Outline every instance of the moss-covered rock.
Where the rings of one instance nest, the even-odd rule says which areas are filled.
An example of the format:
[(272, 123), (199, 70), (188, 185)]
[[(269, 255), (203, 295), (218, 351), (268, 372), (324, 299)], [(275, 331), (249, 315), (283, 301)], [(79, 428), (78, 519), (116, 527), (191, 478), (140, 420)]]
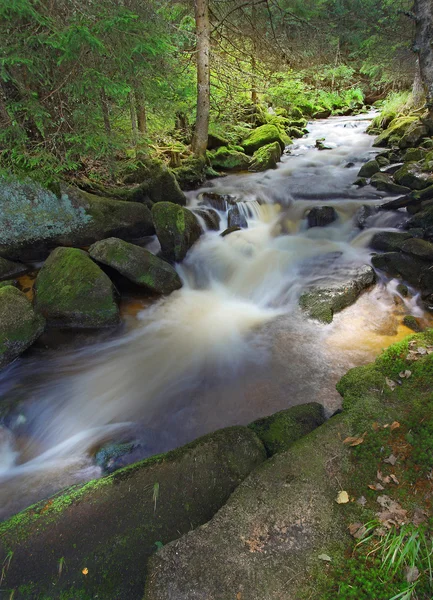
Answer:
[(278, 163), (280, 160), (282, 152), (280, 145), (277, 141), (267, 145), (260, 148), (254, 152), (249, 168), (250, 171), (264, 171), (264, 170), (276, 168)]
[(8, 260), (4, 258), (0, 257), (0, 281), (13, 277), (21, 275), (28, 271), (28, 267), (22, 264)]
[(224, 137), (224, 136), (220, 134), (215, 131), (210, 131), (208, 137), (208, 142), (207, 146), (208, 150), (212, 150), (216, 149), (220, 147), (227, 146), (229, 145), (229, 140)]
[(10, 286), (5, 286), (0, 288), (0, 369), (11, 362), (16, 358), (34, 342), (44, 330), (45, 321), (41, 316), (35, 313), (31, 304), (24, 294), (14, 287)]
[[(23, 600), (70, 598), (76, 600), (95, 598), (103, 600), (138, 600), (142, 598), (146, 575), (146, 561), (157, 549), (209, 520), (224, 503), (239, 483), (266, 458), (264, 447), (252, 431), (245, 427), (231, 427), (206, 436), (177, 450), (139, 462), (100, 480), (71, 488), (48, 501), (39, 503), (0, 525), (0, 559), (2, 563), (12, 556), (2, 582), (3, 589), (16, 590), (15, 598)], [(59, 567), (62, 563), (64, 567), (59, 577)]]
[(149, 160), (144, 162), (138, 162), (135, 166), (134, 171), (125, 177), (125, 182), (130, 184), (135, 183), (139, 184), (139, 188), (133, 191), (131, 199), (135, 201), (143, 201), (148, 197), (152, 203), (167, 201), (184, 206), (186, 203), (186, 198), (184, 194), (181, 190), (178, 182), (173, 172), (165, 166), (162, 162), (154, 160)]
[(112, 326), (118, 322), (119, 314), (117, 305), (114, 298), (114, 287), (107, 275), (92, 261), (86, 252), (73, 248), (57, 248), (50, 255), (38, 275), (36, 281), (36, 293), (35, 304), (36, 310), (44, 316), (49, 324), (62, 327), (85, 328), (94, 328)]
[(428, 128), (424, 124), (414, 121), (406, 130), (402, 138), (400, 139), (399, 146), (402, 149), (409, 148), (413, 148), (419, 145), (424, 137), (428, 135)]
[(172, 170), (182, 190), (188, 190), (195, 189), (205, 182), (207, 174), (207, 166), (204, 158), (199, 158), (194, 156), (190, 156), (181, 163), (181, 166)]
[(187, 209), (168, 202), (162, 202), (155, 205), (152, 210), (152, 215), (157, 236), (160, 243), (162, 252), (167, 259), (173, 262), (178, 262), (182, 261), (191, 247), (200, 237), (202, 230), (197, 219), (191, 211)]
[(376, 160), (371, 160), (367, 162), (361, 167), (361, 168), (358, 173), (358, 176), (361, 177), (370, 178), (376, 173), (380, 171), (380, 166)]
[(426, 154), (426, 151), (420, 148), (410, 148), (404, 153), (403, 160), (405, 162), (417, 162), (424, 159)]
[(297, 127), (291, 126), (289, 127), (288, 127), (286, 131), (288, 136), (291, 138), (297, 139), (302, 138), (305, 134), (304, 130)]
[(272, 456), (277, 453), (287, 450), (294, 442), (312, 431), (325, 422), (324, 410), (322, 405), (314, 402), (293, 407), (276, 413), (270, 416), (259, 419), (250, 424), (248, 427), (253, 430), (265, 446), (268, 456)]
[(335, 313), (340, 311), (354, 303), (362, 293), (373, 285), (375, 281), (375, 276), (374, 271), (369, 265), (364, 266), (348, 270), (345, 276), (341, 281), (329, 286), (324, 287), (316, 286), (312, 287), (302, 294), (299, 301), (300, 308), (311, 318), (319, 321), (325, 324), (331, 323)]
[(372, 258), (372, 265), (377, 269), (382, 270), (392, 277), (401, 278), (405, 281), (418, 288), (420, 284), (420, 277), (430, 264), (424, 259), (401, 252), (395, 252), (387, 252), (383, 254), (374, 255)]
[(393, 119), (387, 129), (377, 137), (373, 145), (376, 147), (383, 147), (394, 144), (397, 145), (412, 123), (419, 121), (417, 116), (403, 116)]
[(113, 268), (134, 283), (158, 294), (168, 294), (180, 288), (182, 283), (177, 273), (173, 267), (144, 248), (131, 244), (117, 238), (109, 238), (96, 243), (89, 248), (89, 255), (98, 262)]
[(394, 174), (394, 178), (397, 183), (413, 190), (421, 190), (430, 186), (433, 184), (433, 176), (431, 172), (425, 172), (419, 163), (407, 162)]
[[(423, 208), (418, 212), (412, 216), (406, 224), (407, 229), (415, 228), (419, 227), (425, 229), (433, 226), (433, 206), (428, 206)], [(433, 186), (429, 187), (422, 191), (433, 190)]]
[(419, 257), (425, 260), (433, 261), (433, 243), (427, 241), (422, 239), (416, 238), (410, 238), (403, 242), (401, 246), (401, 250), (406, 253), (415, 256)]
[[(378, 493), (368, 488), (376, 479), (377, 471), (385, 469), (383, 449), (401, 440), (401, 429), (392, 431), (389, 425), (395, 420), (403, 423), (405, 416), (415, 410), (418, 419), (426, 418), (431, 408), (431, 391), (433, 384), (433, 355), (425, 356), (414, 363), (406, 360), (409, 340), (416, 340), (417, 344), (433, 343), (432, 333), (412, 336), (387, 350), (374, 364), (352, 369), (338, 384), (346, 410), (295, 443), (286, 451), (273, 457), (252, 473), (234, 492), (227, 503), (210, 522), (158, 551), (150, 560), (144, 600), (207, 598), (226, 600), (237, 597), (252, 600), (279, 598), (287, 600), (338, 598), (338, 592), (328, 596), (326, 592), (336, 583), (323, 559), (323, 554), (329, 555), (332, 564), (345, 564), (354, 544), (347, 527), (358, 521), (365, 523), (376, 518)], [(397, 379), (399, 371), (412, 370), (412, 376), (391, 392), (385, 378)], [(337, 503), (337, 495), (343, 489), (351, 499), (366, 498), (365, 508), (356, 502)], [(354, 449), (342, 442), (349, 436), (362, 436), (366, 439)]]
[(424, 329), (420, 320), (420, 319), (412, 315), (406, 315), (403, 320), (403, 324), (410, 329), (415, 332), (418, 333), (422, 332)]
[(247, 155), (240, 151), (230, 147), (220, 147), (214, 152), (208, 152), (208, 156), (211, 164), (214, 169), (225, 171), (231, 171), (235, 172), (248, 170), (251, 160)]
[(375, 250), (386, 252), (392, 252), (401, 249), (402, 245), (405, 241), (411, 237), (409, 233), (405, 232), (398, 232), (382, 231), (374, 234), (370, 242), (370, 247)]
[(284, 136), (275, 124), (266, 124), (252, 131), (246, 139), (242, 142), (242, 146), (244, 147), (246, 154), (252, 155), (260, 148), (278, 141), (282, 151), (290, 142), (288, 136), (284, 140)]
[(380, 191), (386, 192), (390, 194), (397, 194), (402, 195), (410, 193), (410, 188), (399, 185), (395, 183), (391, 175), (387, 173), (378, 172), (371, 176), (370, 184), (374, 187)]

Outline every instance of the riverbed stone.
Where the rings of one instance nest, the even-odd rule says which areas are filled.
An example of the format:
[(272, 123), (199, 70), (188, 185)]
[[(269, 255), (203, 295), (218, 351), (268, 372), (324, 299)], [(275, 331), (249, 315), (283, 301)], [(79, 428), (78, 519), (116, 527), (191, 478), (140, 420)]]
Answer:
[(419, 121), (418, 117), (411, 116), (396, 117), (390, 124), (387, 129), (376, 138), (373, 145), (375, 147), (385, 147), (391, 145), (398, 145), (401, 139), (412, 124)]
[(386, 252), (390, 252), (398, 250), (401, 250), (402, 246), (405, 241), (411, 237), (409, 233), (405, 232), (400, 232), (382, 231), (375, 234), (372, 238), (370, 242), (370, 246), (372, 249)]
[(252, 155), (260, 148), (278, 141), (282, 151), (284, 151), (285, 146), (291, 142), (287, 135), (286, 138), (277, 127), (276, 125), (270, 124), (266, 124), (255, 129), (243, 140), (242, 145), (247, 155)]
[(324, 407), (320, 403), (311, 402), (280, 411), (270, 416), (259, 419), (250, 424), (248, 427), (253, 430), (263, 443), (269, 457), (277, 453), (287, 450), (295, 441), (306, 435), (325, 422)]
[(354, 216), (354, 223), (359, 229), (363, 229), (368, 228), (369, 224), (369, 219), (378, 213), (378, 209), (376, 206), (368, 205), (362, 205), (356, 212)]
[[(41, 502), (0, 525), (0, 559), (3, 564), (10, 552), (14, 553), (2, 583), (4, 588), (21, 590), (16, 596), (21, 600), (65, 598), (81, 599), (94, 598), (124, 600), (141, 600), (145, 584), (147, 560), (157, 549), (209, 520), (250, 472), (265, 460), (266, 454), (264, 447), (253, 431), (245, 427), (230, 427), (205, 436), (177, 450), (153, 457), (117, 471), (113, 475), (79, 486), (75, 486), (46, 501)], [(66, 565), (59, 578), (59, 561)]]
[(376, 173), (380, 172), (380, 166), (378, 162), (374, 159), (365, 163), (361, 168), (358, 173), (358, 177), (361, 177), (370, 178)]
[(332, 323), (334, 314), (353, 304), (364, 291), (368, 289), (375, 283), (376, 279), (374, 271), (369, 265), (364, 265), (360, 267), (351, 267), (346, 269), (345, 275), (341, 277), (341, 280), (330, 285), (325, 284), (312, 286), (301, 295), (299, 302), (301, 308), (309, 318), (313, 319), (325, 324)]
[(200, 216), (204, 221), (206, 226), (208, 230), (218, 231), (220, 227), (221, 218), (218, 213), (214, 209), (210, 208), (198, 208), (194, 210), (194, 214)]
[(254, 152), (251, 161), (249, 168), (250, 171), (263, 171), (269, 169), (273, 169), (277, 167), (277, 165), (281, 158), (282, 151), (279, 143), (276, 141), (260, 148)]
[(190, 210), (168, 202), (160, 202), (152, 207), (152, 215), (154, 222), (156, 232), (164, 257), (173, 262), (181, 262), (185, 257), (188, 251), (199, 238), (202, 233), (202, 230), (197, 219)]
[(119, 317), (118, 307), (116, 303), (114, 286), (108, 276), (91, 259), (87, 253), (79, 249), (59, 247), (52, 252), (38, 274), (35, 285), (36, 292), (35, 301), (35, 309), (44, 316), (48, 324), (55, 326), (69, 328), (95, 328), (112, 326), (117, 324)]
[(328, 206), (318, 206), (313, 208), (308, 212), (307, 219), (307, 224), (308, 228), (319, 227), (324, 227), (333, 223), (338, 219), (338, 215), (334, 207)]
[(428, 128), (421, 123), (415, 121), (415, 122), (410, 125), (400, 140), (399, 145), (401, 149), (418, 147), (417, 146), (421, 143), (422, 139), (428, 135)]
[(45, 321), (41, 315), (35, 313), (31, 303), (22, 292), (14, 287), (9, 285), (0, 288), (0, 368), (2, 368), (17, 358), (25, 350), (32, 345), (37, 338), (42, 334), (45, 325)]
[(0, 256), (0, 281), (13, 277), (20, 276), (28, 271), (28, 267), (26, 265), (5, 259)]
[(433, 175), (429, 172), (423, 171), (422, 167), (419, 163), (409, 162), (403, 165), (394, 175), (394, 179), (398, 184), (409, 188), (413, 190), (421, 190), (430, 186), (433, 184)]
[(149, 160), (138, 162), (135, 166), (134, 170), (124, 178), (126, 184), (139, 184), (139, 187), (131, 190), (131, 199), (137, 202), (144, 202), (147, 197), (153, 203), (167, 201), (183, 206), (187, 203), (185, 195), (181, 190), (178, 182), (173, 172), (169, 169), (160, 160)]
[(89, 255), (96, 261), (113, 268), (134, 283), (151, 291), (160, 294), (169, 294), (183, 286), (180, 277), (172, 266), (145, 249), (116, 238), (109, 238), (96, 243), (89, 248)]
[(242, 213), (237, 205), (230, 207), (228, 212), (227, 223), (229, 228), (237, 227), (244, 228), (248, 228), (248, 223), (244, 213)]
[(429, 267), (429, 262), (418, 257), (401, 252), (397, 251), (393, 252), (388, 252), (381, 254), (374, 255), (372, 258), (372, 265), (377, 269), (382, 270), (390, 276), (397, 278), (401, 278), (408, 283), (416, 287), (420, 287), (420, 279), (422, 274)]
[(395, 183), (391, 175), (381, 172), (377, 172), (372, 176), (370, 181), (371, 185), (380, 191), (386, 192), (390, 194), (399, 194), (401, 195), (410, 193), (410, 188), (399, 185)]
[(251, 158), (241, 151), (233, 148), (225, 147), (221, 147), (213, 152), (208, 152), (208, 157), (213, 168), (217, 170), (237, 172), (243, 171), (247, 171), (250, 165)]
[(423, 239), (415, 238), (411, 238), (403, 242), (401, 246), (401, 250), (406, 253), (412, 255), (417, 256), (425, 260), (433, 261), (433, 243), (427, 241)]

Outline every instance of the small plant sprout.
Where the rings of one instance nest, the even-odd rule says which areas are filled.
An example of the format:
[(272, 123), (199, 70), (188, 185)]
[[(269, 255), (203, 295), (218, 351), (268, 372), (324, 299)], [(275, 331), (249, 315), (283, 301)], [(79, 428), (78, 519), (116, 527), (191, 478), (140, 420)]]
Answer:
[(65, 558), (63, 557), (61, 557), (58, 562), (58, 577), (60, 578), (62, 574), (63, 570), (65, 566)]
[(10, 566), (11, 561), (13, 556), (13, 551), (10, 550), (7, 554), (3, 562), (2, 569), (0, 577), (0, 585), (1, 585), (3, 581)]

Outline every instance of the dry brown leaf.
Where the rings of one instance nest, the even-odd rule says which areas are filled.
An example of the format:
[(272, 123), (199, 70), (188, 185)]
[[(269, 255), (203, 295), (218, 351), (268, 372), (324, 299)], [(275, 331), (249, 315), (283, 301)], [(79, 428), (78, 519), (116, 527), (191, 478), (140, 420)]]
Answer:
[(426, 355), (427, 353), (427, 349), (424, 347), (419, 347), (417, 350), (418, 354), (422, 355)]
[(413, 373), (409, 370), (407, 370), (400, 372), (399, 375), (402, 378), (409, 378), (412, 374)]
[(366, 497), (362, 496), (356, 500), (356, 503), (362, 506), (365, 506), (367, 503)]
[(390, 476), (384, 476), (381, 471), (377, 471), (377, 479), (383, 483), (387, 484), (390, 483), (391, 479)]
[(242, 593), (240, 592), (239, 591), (236, 595), (236, 600), (241, 600), (242, 598)]
[(395, 475), (393, 474), (391, 474), (390, 477), (395, 484), (398, 485), (399, 485), (399, 481)]
[(344, 440), (343, 441), (344, 444), (348, 444), (352, 447), (357, 446), (363, 443), (366, 435), (366, 431), (359, 437), (348, 437)]
[(352, 523), (354, 524), (350, 524), (348, 528), (351, 535), (356, 539), (362, 539), (365, 535), (366, 531), (366, 527), (361, 523)]
[(386, 378), (386, 383), (391, 390), (392, 392), (395, 389), (397, 384), (392, 380), (387, 377)]
[(420, 573), (417, 567), (415, 566), (405, 567), (405, 576), (407, 583), (414, 583), (419, 577)]
[(384, 459), (384, 462), (392, 465), (393, 466), (395, 465), (397, 461), (397, 457), (395, 455), (391, 454), (388, 458)]
[(376, 514), (379, 520), (383, 525), (389, 529), (393, 526), (399, 526), (407, 521), (407, 511), (403, 509), (400, 504), (396, 502), (387, 495), (381, 495), (383, 496), (378, 496), (377, 501), (382, 508), (382, 511)]
[(392, 431), (400, 427), (400, 423), (396, 421), (395, 421), (391, 424), (390, 429)]
[(417, 526), (426, 521), (426, 519), (427, 513), (423, 510), (419, 508), (414, 509), (414, 514), (412, 519), (412, 523)]
[(374, 422), (372, 425), (372, 427), (373, 431), (377, 432), (380, 428), (380, 426), (378, 422)]
[(368, 485), (368, 489), (369, 488), (375, 491), (383, 491), (385, 489), (380, 483), (376, 483), (376, 484), (373, 485), (373, 484)]

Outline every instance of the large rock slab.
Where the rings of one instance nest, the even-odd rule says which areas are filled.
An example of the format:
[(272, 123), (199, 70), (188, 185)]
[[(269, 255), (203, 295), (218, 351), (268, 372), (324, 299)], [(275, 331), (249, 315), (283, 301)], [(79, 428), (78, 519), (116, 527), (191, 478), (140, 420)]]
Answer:
[(161, 202), (154, 205), (152, 209), (152, 215), (154, 222), (156, 233), (161, 246), (162, 253), (167, 259), (173, 262), (179, 262), (184, 259), (188, 251), (199, 238), (202, 232), (202, 230), (197, 219), (193, 213), (187, 209), (168, 202)]
[(168, 294), (180, 288), (182, 283), (175, 269), (169, 264), (145, 249), (116, 238), (109, 238), (96, 243), (89, 248), (89, 255), (96, 261), (113, 268), (134, 283), (158, 294)]
[(299, 302), (300, 306), (307, 315), (311, 318), (326, 324), (332, 323), (334, 314), (353, 304), (363, 292), (372, 286), (376, 281), (374, 270), (367, 265), (348, 270), (346, 274), (341, 280), (329, 285), (324, 284), (323, 286), (318, 285), (310, 288), (301, 295)]
[(0, 525), (0, 560), (2, 564), (13, 554), (3, 578), (2, 587), (9, 590), (15, 589), (17, 600), (51, 599), (55, 598), (117, 600), (142, 600), (146, 574), (146, 562), (159, 546), (166, 544), (209, 520), (250, 472), (264, 461), (266, 456), (263, 446), (252, 431), (244, 427), (232, 427), (213, 433), (177, 450), (139, 462), (100, 480), (72, 488), (52, 499), (38, 504)]
[(109, 278), (90, 258), (86, 252), (73, 248), (63, 248), (59, 247), (52, 252), (37, 276), (35, 287), (36, 291), (35, 304), (36, 310), (44, 316), (49, 324), (62, 327), (85, 328), (94, 328), (112, 326), (118, 322), (119, 314), (118, 307), (115, 301), (113, 284)]
[(0, 255), (15, 260), (38, 260), (47, 256), (51, 249), (61, 245), (83, 247), (110, 236), (131, 240), (154, 234), (154, 229), (150, 211), (146, 206), (137, 203), (121, 201), (89, 194), (71, 186), (63, 187), (60, 197), (32, 181), (21, 182), (13, 179), (9, 180), (0, 179), (0, 203), (2, 207), (0, 214)]
[(24, 294), (14, 287), (10, 286), (0, 287), (0, 369), (16, 358), (34, 342), (44, 330), (45, 321), (41, 316), (35, 313), (31, 304)]

